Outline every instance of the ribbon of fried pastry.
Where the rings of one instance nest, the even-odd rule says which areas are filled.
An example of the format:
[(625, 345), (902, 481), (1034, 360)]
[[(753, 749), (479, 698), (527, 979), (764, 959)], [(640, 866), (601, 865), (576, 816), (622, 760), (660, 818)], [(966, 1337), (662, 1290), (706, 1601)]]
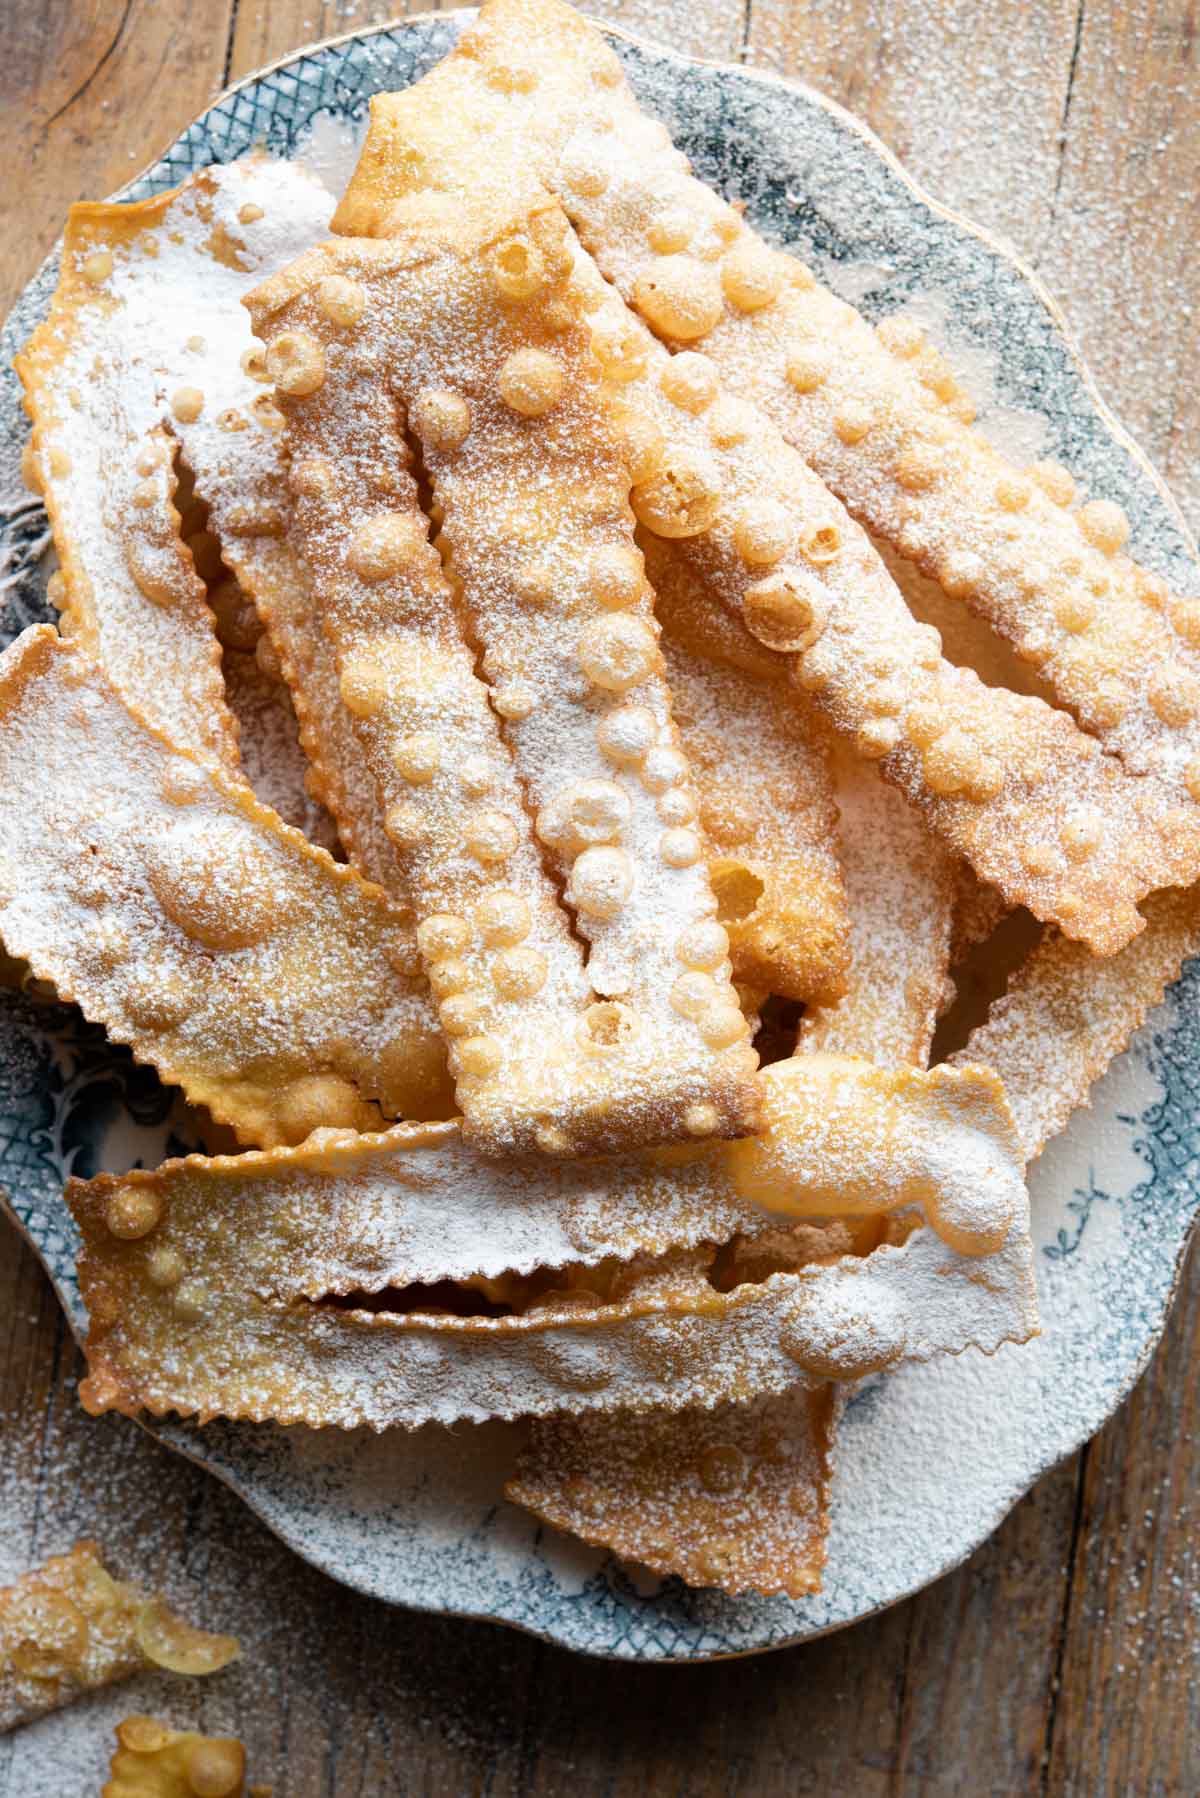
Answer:
[[(378, 98), (360, 166), (324, 243), (329, 200), (297, 170), (259, 158), (208, 171), (143, 206), (75, 209), (52, 313), (21, 361), (34, 432), (28, 466), (51, 511), (64, 634), (32, 630), (0, 660), (0, 758), (13, 803), (0, 823), (0, 930), (8, 948), (255, 1149), (70, 1185), (90, 1320), (88, 1408), (380, 1428), (501, 1416), (539, 1419), (511, 1491), (549, 1521), (699, 1583), (800, 1594), (820, 1579), (838, 1389), (903, 1360), (1027, 1339), (1036, 1327), (1023, 1165), (1064, 1122), (1197, 942), (1191, 882), (1198, 870), (1189, 609), (1121, 554), (1125, 525), (1102, 500), (1076, 511), (1062, 470), (1011, 471), (970, 425), (949, 372), (902, 324), (876, 334), (697, 181), (634, 100), (601, 36), (557, 0), (491, 0), (456, 52), (408, 93)], [(329, 807), (352, 867), (309, 845), (251, 791), (259, 703), (228, 704), (238, 615), (266, 627), (256, 669), (289, 687), (312, 793)], [(926, 1066), (952, 946), (1024, 903), (1048, 930), (952, 1066)], [(856, 520), (868, 524), (1037, 665), (1036, 695), (949, 663)], [(759, 1072), (749, 1034), (771, 995), (807, 1006), (795, 1054)]]

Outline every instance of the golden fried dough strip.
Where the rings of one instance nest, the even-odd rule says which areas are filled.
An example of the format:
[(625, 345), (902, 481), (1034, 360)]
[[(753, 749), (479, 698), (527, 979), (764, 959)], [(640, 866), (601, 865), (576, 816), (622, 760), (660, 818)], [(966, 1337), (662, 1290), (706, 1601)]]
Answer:
[(821, 1217), (841, 1213), (838, 1180), (849, 1156), (857, 1179), (844, 1208), (848, 1217), (863, 1215), (862, 1191), (872, 1185), (878, 1212), (916, 1204), (959, 1254), (988, 1255), (1003, 1241), (1022, 1204), (1014, 1163), (1011, 1126), (998, 1082), (989, 1073), (888, 1075), (860, 1060), (816, 1056), (777, 1065), (766, 1077), (768, 1133), (763, 1160), (746, 1157), (745, 1144), (662, 1149), (594, 1162), (487, 1158), (464, 1139), (459, 1120), (433, 1125), (401, 1125), (379, 1135), (327, 1132), (297, 1147), (231, 1157), (193, 1157), (86, 1183), (86, 1203), (120, 1235), (131, 1236), (134, 1217), (183, 1260), (215, 1217), (230, 1234), (240, 1233), (242, 1277), (257, 1290), (267, 1290), (304, 1238), (306, 1296), (523, 1275), (569, 1263), (583, 1267), (779, 1229), (759, 1200), (796, 1215)]
[(800, 1027), (800, 1047), (806, 1051), (862, 1055), (877, 1063), (925, 1066), (946, 991), (955, 890), (953, 860), (898, 795), (843, 749), (834, 758), (837, 803), (839, 808), (838, 843), (850, 907), (852, 956), (848, 990), (839, 1003), (807, 1014)]
[[(559, 0), (492, 0), (450, 59), (455, 73), (423, 82), (434, 118), (460, 86), (521, 132), (529, 157), (564, 205), (605, 272), (667, 341), (705, 347), (733, 389), (758, 403), (853, 514), (978, 612), (1036, 667), (1083, 724), (1138, 772), (1158, 772), (1187, 812), (1200, 790), (1200, 607), (1121, 553), (1130, 527), (1119, 507), (1100, 499), (1078, 506), (1074, 482), (1054, 463), (1019, 470), (968, 425), (971, 411), (943, 360), (910, 320), (898, 316), (873, 329), (856, 310), (820, 286), (802, 263), (767, 246), (742, 215), (692, 176), (661, 125), (643, 114), (595, 28)], [(337, 216), (339, 229), (364, 228), (347, 223), (371, 185), (355, 181)]]
[(237, 765), (237, 727), (224, 702), (220, 657), (206, 594), (180, 537), (172, 443), (141, 383), (127, 377), (131, 353), (120, 300), (99, 290), (112, 265), (108, 250), (93, 248), (85, 227), (73, 220), (67, 231), (60, 280), (48, 314), (16, 361), (34, 431), (25, 468), (47, 506), (60, 566), (50, 583), (50, 596), (63, 614), (63, 627), (99, 662), (125, 701), (185, 750), (233, 770)]
[(464, 1139), (459, 1119), (437, 1124), (401, 1125), (376, 1135), (326, 1134), (299, 1147), (208, 1159), (200, 1154), (120, 1176), (101, 1175), (86, 1185), (89, 1204), (107, 1219), (159, 1219), (155, 1247), (189, 1255), (214, 1218), (239, 1235), (243, 1270), (254, 1288), (267, 1291), (304, 1241), (303, 1290), (306, 1296), (498, 1278), (571, 1264), (584, 1267), (754, 1234), (775, 1223), (735, 1191), (711, 1145), (655, 1151), (600, 1161), (484, 1157)]
[(197, 172), (178, 189), (134, 205), (81, 204), (71, 209), (64, 256), (75, 358), (95, 357), (128, 409), (163, 426), (178, 441), (224, 558), (265, 621), (298, 712), (301, 738), (349, 851), (361, 871), (402, 897), (394, 850), (383, 829), (373, 782), (363, 766), (350, 718), (340, 700), (330, 651), (314, 627), (308, 575), (286, 532), (290, 508), (281, 443), (283, 420), (271, 397), (262, 355), (240, 301), (256, 282), (320, 239), (328, 222), (329, 195), (295, 166), (255, 157)]
[(238, 1656), (239, 1646), (235, 1639), (196, 1630), (175, 1616), (159, 1598), (149, 1598), (133, 1585), (114, 1580), (104, 1568), (96, 1543), (85, 1540), (0, 1591), (0, 1734), (149, 1666), (202, 1675), (218, 1671)]
[[(498, 226), (463, 212), (450, 247), (420, 219), (402, 242), (325, 245), (250, 296), (293, 430), (298, 522), (341, 664), (343, 689), (373, 742), (389, 832), (408, 849), (432, 981), (455, 1045), (467, 1122), (499, 1150), (538, 1146), (580, 1153), (640, 1141), (741, 1133), (754, 1120), (756, 1059), (734, 993), (677, 740), (627, 499), (628, 483), (586, 334), (565, 302), (569, 227), (543, 196)], [(379, 390), (378, 369), (388, 368), (420, 436), (467, 631), (479, 648), (499, 731), (455, 628), (450, 595), (422, 535), (412, 479), (398, 466), (386, 497), (370, 484), (389, 433), (400, 450), (392, 398)], [(427, 667), (435, 628), (478, 719), (475, 743), (454, 740)], [(527, 831), (526, 805), (590, 947), (585, 969)], [(425, 591), (386, 638), (381, 628), (418, 569)], [(482, 809), (463, 827), (438, 807), (447, 787), (461, 809), (463, 782)], [(334, 493), (309, 452), (333, 443), (341, 451)], [(291, 393), (291, 360), (304, 355), (319, 373)], [(402, 629), (406, 647), (383, 667), (381, 648)], [(504, 781), (513, 794), (502, 813), (493, 792)], [(352, 443), (357, 487), (342, 473)]]
[[(290, 1157), (180, 1164), (159, 1176), (71, 1183), (67, 1198), (85, 1236), (79, 1276), (91, 1323), (84, 1401), (93, 1409), (163, 1410), (371, 1427), (609, 1406), (687, 1408), (859, 1373), (894, 1360), (1023, 1338), (1035, 1327), (1026, 1199), (1013, 1132), (998, 1081), (977, 1069), (888, 1074), (861, 1062), (811, 1055), (767, 1070), (769, 1142), (756, 1160), (745, 1142), (694, 1150), (675, 1173), (687, 1190), (667, 1205), (665, 1229), (727, 1237), (762, 1194), (794, 1215), (825, 1217), (843, 1201), (852, 1219), (870, 1186), (876, 1210), (920, 1204), (933, 1225), (861, 1259), (848, 1225), (769, 1234), (781, 1257), (722, 1282), (723, 1263), (711, 1246), (672, 1250), (658, 1259), (566, 1264), (533, 1281), (496, 1261), (521, 1181), (465, 1145), (393, 1134), (364, 1144), (319, 1142)], [(556, 1215), (521, 1227), (512, 1250), (518, 1264), (565, 1235), (589, 1253), (654, 1231), (648, 1208), (667, 1162), (650, 1156), (629, 1177), (620, 1162), (579, 1174), (532, 1162), (522, 1187), (531, 1212), (543, 1196)], [(434, 1272), (477, 1267), (457, 1288), (413, 1276)], [(502, 1315), (461, 1315), (482, 1292)], [(621, 1215), (626, 1185), (636, 1193), (629, 1227)], [(447, 1202), (462, 1210), (453, 1227), (438, 1220)]]
[(992, 1005), (988, 1018), (971, 1033), (964, 1048), (950, 1059), (958, 1065), (987, 1065), (1000, 1075), (1011, 1104), (1027, 1162), (1033, 1160), (1079, 1106), (1087, 1104), (1089, 1089), (1129, 1041), (1190, 957), (1200, 952), (1200, 889), (1160, 891), (1146, 902), (1147, 926), (1142, 935), (1113, 958), (1101, 961), (1057, 935), (1046, 934), (1008, 984), (1008, 992)]
[[(303, 1243), (269, 1292), (249, 1290), (228, 1244), (220, 1238), (169, 1288), (154, 1280), (163, 1270), (145, 1244), (118, 1240), (76, 1190), (73, 1200), (86, 1242), (79, 1276), (91, 1319), (88, 1374), (79, 1396), (93, 1414), (112, 1409), (353, 1428), (376, 1428), (614, 1408), (633, 1410), (703, 1408), (831, 1379), (854, 1379), (898, 1361), (1027, 1338), (1035, 1328), (1027, 1237), (1017, 1228), (997, 1255), (965, 1264), (927, 1228), (863, 1257), (833, 1250), (833, 1258), (780, 1269), (728, 1292), (712, 1285), (713, 1250), (699, 1248), (617, 1272), (617, 1298), (595, 1292), (596, 1274), (559, 1270), (559, 1290), (538, 1289), (532, 1310), (471, 1315), (478, 1288), (411, 1288), (392, 1295), (344, 1294), (310, 1300), (296, 1289), (304, 1270)], [(827, 1231), (837, 1243), (847, 1228), (837, 1223)]]
[(248, 1142), (266, 1145), (301, 1139), (317, 1126), (369, 1124), (378, 1114), (420, 1116), (449, 1109), (442, 1046), (423, 984), (410, 969), (403, 922), (376, 889), (282, 824), (241, 782), (197, 764), (128, 712), (95, 663), (44, 626), (29, 628), (0, 660), (0, 907), (0, 932), (8, 948), (146, 1061)]
[(100, 1798), (244, 1798), (245, 1749), (237, 1738), (208, 1736), (192, 1731), (179, 1731), (149, 1716), (137, 1715), (124, 1719), (116, 1728), (117, 1746), (110, 1761), (110, 1777), (101, 1790)]
[[(1102, 953), (1112, 953), (1142, 927), (1135, 902), (1157, 885), (1190, 882), (1200, 871), (1200, 817), (1159, 781), (1132, 778), (1066, 715), (1033, 698), (986, 687), (973, 672), (945, 662), (936, 631), (914, 621), (865, 534), (770, 421), (747, 400), (722, 394), (716, 362), (689, 351), (672, 359), (625, 310), (585, 254), (577, 258), (575, 286), (591, 313), (595, 351), (609, 379), (623, 381), (635, 476), (633, 505), (643, 525), (678, 542), (708, 594), (744, 619), (760, 641), (789, 653), (795, 679), (811, 693), (834, 726), (915, 803), (933, 829), (986, 880)], [(502, 192), (529, 180), (524, 166), (505, 161), (504, 144), (539, 163), (539, 122), (518, 94), (502, 93), (482, 74), (486, 30), (414, 88), (373, 102), (373, 133), (335, 224), (394, 233), (405, 229), (406, 205), (428, 205), (429, 196), (394, 197), (416, 183), (463, 193), (480, 169), (470, 127), (487, 134), (489, 170)], [(584, 225), (574, 186), (557, 179), (564, 205)], [(544, 172), (554, 181), (562, 165), (552, 157)]]
[[(850, 910), (837, 918), (837, 929), (849, 931), (852, 958), (844, 995), (838, 1004), (821, 1003), (802, 1021), (800, 1043), (802, 1050), (859, 1055), (880, 1063), (926, 1063), (946, 979), (952, 892), (950, 858), (897, 793), (843, 748), (835, 748), (831, 758), (841, 819), (833, 830)], [(696, 603), (696, 589), (670, 546), (646, 540), (647, 571), (658, 593), (658, 608), (667, 639), (680, 635), (706, 657), (767, 683), (774, 719), (791, 715), (811, 741), (815, 741), (811, 699), (786, 682), (787, 658), (758, 643), (738, 619)]]
[(826, 1556), (836, 1394), (829, 1384), (712, 1410), (631, 1418), (624, 1414), (538, 1419), (505, 1494), (550, 1525), (694, 1586), (799, 1598), (819, 1590)]
[(675, 718), (695, 778), (719, 918), (729, 937), (734, 978), (748, 987), (811, 1003), (832, 1004), (845, 992), (849, 952), (849, 913), (834, 846), (837, 816), (824, 737), (776, 679), (773, 665), (767, 678), (714, 658), (709, 620), (715, 617), (742, 632), (752, 651), (757, 647), (733, 618), (711, 612), (696, 593), (689, 571), (669, 544), (648, 539), (647, 573), (655, 589)]

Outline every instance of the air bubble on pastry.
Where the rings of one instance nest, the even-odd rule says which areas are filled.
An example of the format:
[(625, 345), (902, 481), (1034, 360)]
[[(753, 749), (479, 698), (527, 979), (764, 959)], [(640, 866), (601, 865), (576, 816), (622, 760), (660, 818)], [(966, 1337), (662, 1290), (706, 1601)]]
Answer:
[[(327, 319), (339, 330), (351, 330), (361, 319), (367, 305), (366, 294), (360, 283), (341, 275), (331, 275), (320, 281), (316, 291), (317, 303)], [(288, 391), (297, 391), (292, 387)]]
[(1104, 556), (1113, 556), (1123, 546), (1129, 535), (1130, 528), (1128, 519), (1121, 507), (1107, 500), (1097, 499), (1086, 503), (1075, 515), (1080, 530), (1086, 539)]
[(642, 762), (658, 738), (658, 725), (653, 715), (647, 708), (634, 705), (626, 705), (615, 709), (607, 714), (598, 730), (599, 745), (605, 756), (621, 766), (636, 766)]
[(611, 847), (590, 847), (576, 857), (565, 894), (568, 903), (591, 917), (609, 919), (615, 917), (628, 901), (634, 889), (635, 873), (631, 857), (623, 850)]
[(637, 308), (656, 332), (682, 342), (691, 342), (703, 337), (716, 325), (724, 310), (719, 277), (691, 257), (674, 254), (654, 260), (636, 282), (633, 297)]
[(564, 380), (562, 365), (545, 352), (532, 348), (512, 351), (499, 372), (499, 389), (504, 402), (518, 413), (533, 418), (541, 418), (557, 405), (562, 395)]
[(688, 413), (698, 414), (711, 405), (717, 396), (719, 385), (717, 371), (711, 359), (699, 353), (686, 351), (672, 357), (664, 363), (659, 380), (660, 388), (667, 399)]
[(426, 388), (417, 394), (412, 404), (410, 416), (411, 422), (421, 439), (440, 450), (456, 450), (467, 438), (470, 428), (470, 408), (462, 396), (444, 388)]
[(726, 297), (738, 312), (753, 313), (770, 304), (778, 295), (784, 285), (785, 267), (783, 260), (759, 244), (748, 240), (734, 248), (721, 265), (722, 286)]
[(657, 641), (650, 627), (638, 619), (622, 613), (598, 621), (588, 626), (579, 640), (578, 653), (579, 664), (589, 681), (606, 691), (623, 693), (645, 681), (656, 668), (658, 661)]
[(532, 918), (528, 902), (520, 893), (499, 889), (495, 889), (485, 895), (476, 909), (474, 920), (485, 943), (491, 947), (509, 947), (523, 941), (529, 934), (532, 924)]
[(325, 357), (321, 344), (305, 331), (285, 332), (272, 338), (267, 353), (267, 369), (277, 388), (290, 397), (297, 398), (308, 397), (319, 390), (325, 380)]
[(527, 999), (537, 994), (545, 983), (547, 972), (546, 960), (538, 951), (524, 946), (502, 950), (497, 956), (492, 966), (492, 978), (499, 994), (508, 999)]
[(667, 538), (692, 537), (704, 532), (716, 517), (721, 501), (720, 478), (712, 461), (693, 451), (680, 448), (670, 451), (658, 471), (648, 479), (634, 486), (630, 502), (640, 523), (659, 536)]
[(349, 546), (348, 557), (350, 568), (363, 580), (372, 583), (382, 581), (400, 574), (427, 545), (425, 536), (407, 514), (382, 512), (362, 523)]

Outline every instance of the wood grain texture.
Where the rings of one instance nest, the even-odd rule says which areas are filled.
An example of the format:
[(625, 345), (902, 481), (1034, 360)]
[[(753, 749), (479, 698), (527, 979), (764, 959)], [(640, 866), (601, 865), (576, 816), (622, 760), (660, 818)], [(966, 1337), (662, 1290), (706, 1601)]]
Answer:
[[(297, 1561), (219, 1484), (122, 1419), (88, 1420), (74, 1402), (79, 1364), (33, 1256), (7, 1231), (0, 1239), (0, 1546), (8, 1563), (30, 1565), (88, 1532), (100, 1537), (119, 1572), (158, 1586), (210, 1626), (242, 1633), (247, 1659), (210, 1686), (145, 1680), (0, 1745), (0, 1798), (92, 1798), (114, 1719), (137, 1707), (247, 1737), (254, 1775), (282, 1798), (456, 1798), (464, 1792), (507, 1798), (845, 1794), (852, 1798), (1189, 1797), (1200, 1789), (1196, 1456), (1200, 1265), (1193, 1263), (1164, 1345), (1130, 1402), (1086, 1451), (1046, 1478), (967, 1565), (915, 1599), (846, 1633), (777, 1655), (697, 1669), (642, 1669), (586, 1662), (499, 1628), (405, 1615), (342, 1591)], [(592, 11), (701, 55), (745, 58), (804, 76), (860, 112), (935, 193), (1011, 237), (1062, 298), (1112, 399), (1200, 518), (1200, 401), (1195, 392), (1199, 98), (1192, 0), (984, 0), (969, 9), (945, 0), (594, 0)], [(0, 242), (0, 288), (9, 300), (56, 235), (69, 199), (108, 191), (154, 156), (221, 84), (314, 38), (356, 28), (399, 9), (377, 0), (8, 0), (0, 96), (0, 148), (21, 173)], [(45, 1743), (63, 1754), (63, 1775), (30, 1787)]]
[(78, 198), (103, 198), (136, 175), (221, 88), (232, 0), (199, 0), (185, 5), (149, 0), (5, 0), (0, 75), (0, 165), (6, 172), (0, 224), (0, 310), (5, 311), (59, 236), (67, 206)]

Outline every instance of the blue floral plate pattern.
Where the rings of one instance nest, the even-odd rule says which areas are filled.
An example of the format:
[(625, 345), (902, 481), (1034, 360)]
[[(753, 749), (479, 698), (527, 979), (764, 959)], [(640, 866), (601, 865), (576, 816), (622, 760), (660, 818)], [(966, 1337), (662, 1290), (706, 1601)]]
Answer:
[[(761, 1651), (834, 1629), (900, 1599), (955, 1565), (984, 1539), (1034, 1480), (1103, 1424), (1140, 1373), (1160, 1336), (1197, 1206), (1200, 980), (1194, 963), (1066, 1131), (1031, 1171), (1043, 1335), (1034, 1345), (902, 1370), (857, 1392), (841, 1429), (826, 1588), (807, 1601), (726, 1597), (643, 1576), (594, 1551), (556, 1539), (499, 1497), (520, 1428), (500, 1425), (384, 1435), (169, 1423), (157, 1433), (230, 1484), (295, 1550), (343, 1582), (396, 1604), (509, 1622), (581, 1651), (635, 1660), (691, 1660)], [(805, 258), (872, 317), (913, 302), (933, 315), (953, 358), (990, 372), (981, 417), (985, 430), (1033, 429), (1039, 452), (1062, 459), (1086, 488), (1118, 500), (1132, 517), (1137, 556), (1189, 591), (1200, 591), (1200, 557), (1166, 489), (1099, 399), (1048, 296), (1010, 254), (924, 196), (864, 127), (813, 91), (747, 70), (701, 64), (612, 32), (632, 83), (709, 180), (744, 199), (757, 225)], [(191, 1146), (186, 1113), (175, 1096), (69, 1007), (0, 987), (0, 1178), (9, 1212), (41, 1258), (76, 1331), (86, 1326), (74, 1277), (75, 1233), (60, 1194), (65, 1175), (153, 1162)], [(372, 92), (413, 82), (451, 46), (468, 14), (426, 16), (312, 49), (226, 92), (125, 195), (137, 199), (263, 143), (274, 154), (346, 166)], [(18, 460), (26, 432), (10, 358), (45, 312), (57, 273), (53, 257), (24, 292), (3, 333), (0, 379), (0, 642), (51, 613), (46, 600), (46, 519), (38, 502), (19, 495)]]

